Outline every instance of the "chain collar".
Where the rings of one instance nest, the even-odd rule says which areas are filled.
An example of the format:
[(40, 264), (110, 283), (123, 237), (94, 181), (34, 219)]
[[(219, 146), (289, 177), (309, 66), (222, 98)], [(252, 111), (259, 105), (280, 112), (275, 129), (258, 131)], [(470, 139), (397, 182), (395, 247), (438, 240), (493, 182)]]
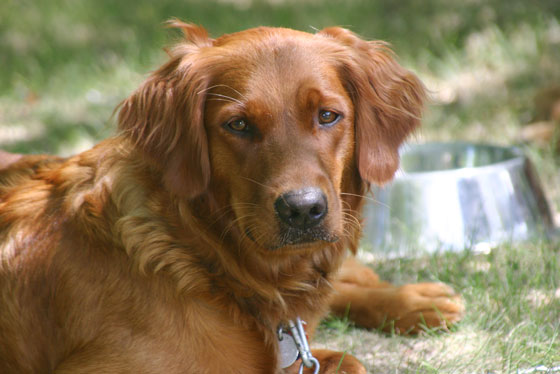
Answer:
[[(317, 359), (312, 355), (307, 338), (304, 327), (302, 326), (306, 323), (296, 316), (296, 320), (289, 320), (286, 327), (284, 324), (280, 324), (278, 328), (278, 342), (284, 342), (280, 344), (280, 361), (283, 362), (283, 367), (288, 367), (299, 358), (301, 358), (302, 362), (299, 369), (299, 374), (302, 374), (304, 366), (308, 368), (314, 367), (314, 374), (319, 374), (320, 365)], [(289, 358), (294, 354), (293, 360)]]

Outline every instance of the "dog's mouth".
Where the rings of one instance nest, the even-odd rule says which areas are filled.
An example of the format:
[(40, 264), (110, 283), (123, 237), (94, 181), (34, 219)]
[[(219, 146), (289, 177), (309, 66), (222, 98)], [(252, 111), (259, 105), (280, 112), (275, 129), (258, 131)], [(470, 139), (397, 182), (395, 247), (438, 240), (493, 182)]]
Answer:
[(320, 242), (333, 243), (338, 241), (339, 237), (330, 232), (323, 227), (317, 227), (306, 229), (296, 229), (288, 227), (283, 227), (273, 240), (272, 238), (268, 244), (259, 243), (250, 230), (246, 229), (245, 234), (251, 241), (271, 251), (275, 251), (285, 247), (298, 248), (303, 248), (312, 246)]

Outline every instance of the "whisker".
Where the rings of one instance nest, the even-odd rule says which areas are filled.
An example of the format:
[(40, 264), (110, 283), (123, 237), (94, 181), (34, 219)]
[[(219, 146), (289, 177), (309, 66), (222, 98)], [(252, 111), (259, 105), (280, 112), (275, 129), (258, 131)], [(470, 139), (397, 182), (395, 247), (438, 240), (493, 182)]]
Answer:
[(249, 217), (253, 217), (256, 215), (254, 214), (244, 214), (246, 215), (239, 216), (232, 220), (228, 226), (231, 228), (232, 227), (240, 221)]
[(232, 207), (229, 207), (226, 209), (223, 208), (219, 210), (222, 211), (221, 214), (217, 215), (217, 214), (219, 211), (215, 213), (216, 215), (216, 216), (213, 222), (212, 220), (211, 226), (215, 224), (221, 219), (229, 213), (234, 211)]
[[(240, 105), (244, 105), (244, 103), (238, 99), (225, 95), (214, 93), (208, 93), (209, 96), (216, 96), (216, 97), (224, 99), (225, 100), (220, 100), (223, 101), (228, 101), (236, 103)], [(207, 99), (210, 100), (212, 100), (221, 101), (218, 99)]]
[(222, 207), (214, 212), (212, 213), (211, 217), (215, 217), (215, 219), (212, 223), (212, 225), (214, 224), (227, 214), (234, 211), (234, 208), (239, 207), (258, 207), (258, 205), (253, 203), (249, 203), (240, 202), (232, 204)]
[(341, 200), (342, 208), (344, 210), (349, 212), (354, 210), (352, 208), (350, 204), (350, 203), (344, 200)]
[(360, 231), (362, 229), (362, 225), (356, 217), (346, 215), (342, 217), (343, 225), (343, 229), (351, 229)]
[(232, 87), (227, 85), (222, 85), (224, 84), (220, 85), (221, 86), (225, 87), (230, 89), (236, 93), (242, 98), (246, 100), (248, 100), (248, 98), (239, 91)]
[(344, 229), (342, 233), (341, 237), (347, 239), (345, 238), (350, 238), (352, 237), (352, 233), (349, 230), (345, 229)]
[(234, 88), (228, 85), (222, 84), (215, 84), (217, 85), (210, 86), (196, 93), (199, 94), (200, 94), (208, 91), (215, 88), (222, 87), (228, 88), (236, 93), (242, 98), (246, 100), (248, 100), (248, 98), (240, 92)]
[(358, 218), (351, 214), (345, 213), (343, 213), (343, 215), (342, 219), (344, 223), (349, 225), (357, 229), (361, 229), (362, 227), (362, 223), (359, 218)]
[(258, 206), (257, 204), (249, 202), (237, 202), (227, 205), (224, 206), (215, 211), (214, 214), (218, 213), (226, 209), (230, 209), (234, 207), (238, 207), (249, 206), (251, 207)]
[(210, 98), (206, 100), (209, 101), (214, 101), (229, 102), (227, 103), (233, 102), (232, 100), (219, 98)]
[(343, 195), (353, 196), (362, 198), (368, 200), (385, 207), (388, 208), (390, 208), (390, 206), (374, 198), (369, 196), (356, 194), (350, 193), (341, 192), (340, 194)]
[(238, 217), (230, 222), (224, 229), (221, 235), (220, 236), (220, 240), (223, 242), (228, 233), (235, 227), (236, 223), (245, 218), (255, 216), (253, 215), (246, 215)]
[(248, 240), (252, 247), (256, 246), (258, 242), (262, 242), (261, 241), (265, 235), (263, 232), (257, 232), (258, 234), (256, 237), (255, 233), (255, 229), (257, 229), (257, 227), (253, 222), (246, 227), (246, 231), (250, 234), (250, 237), (245, 236), (244, 239), (245, 240), (249, 239)]
[(348, 227), (352, 228), (356, 230), (361, 230), (362, 228), (362, 226), (355, 220), (354, 220), (346, 218), (344, 220), (344, 224), (345, 222), (347, 226), (344, 227)]
[(197, 92), (197, 94), (201, 94), (206, 92), (214, 88), (220, 87), (225, 85), (219, 84), (216, 85), (210, 86)]
[(357, 194), (345, 192), (340, 192), (340, 196), (341, 195), (353, 196), (370, 200), (374, 198), (371, 197), (363, 194)]
[(239, 177), (246, 180), (247, 180), (254, 183), (258, 185), (266, 188), (276, 192), (277, 191), (274, 187), (268, 186), (253, 179), (247, 177), (241, 176)]

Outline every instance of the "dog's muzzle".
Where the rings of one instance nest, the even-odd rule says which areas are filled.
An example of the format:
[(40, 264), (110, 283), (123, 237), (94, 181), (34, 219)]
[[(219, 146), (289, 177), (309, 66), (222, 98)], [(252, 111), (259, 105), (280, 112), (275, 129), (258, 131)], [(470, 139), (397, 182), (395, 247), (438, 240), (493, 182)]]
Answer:
[(307, 187), (302, 189), (290, 191), (283, 194), (277, 198), (274, 204), (274, 209), (279, 221), (279, 239), (276, 245), (270, 249), (275, 249), (289, 245), (299, 245), (319, 241), (334, 242), (338, 240), (338, 237), (334, 235), (325, 227), (324, 222), (328, 212), (328, 202), (326, 197), (321, 189), (314, 187)]

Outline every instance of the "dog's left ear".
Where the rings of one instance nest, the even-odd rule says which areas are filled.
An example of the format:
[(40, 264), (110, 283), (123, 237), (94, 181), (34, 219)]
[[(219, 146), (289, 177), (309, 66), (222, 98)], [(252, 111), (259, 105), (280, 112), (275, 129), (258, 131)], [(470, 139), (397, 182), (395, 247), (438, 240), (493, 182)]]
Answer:
[(318, 34), (339, 41), (346, 49), (338, 55), (341, 76), (353, 101), (355, 109), (356, 157), (361, 178), (368, 182), (382, 184), (392, 179), (399, 165), (398, 148), (408, 135), (419, 125), (424, 101), (426, 96), (424, 86), (416, 76), (399, 65), (384, 42), (366, 42), (347, 29), (332, 27), (323, 30)]
[(186, 41), (179, 44), (169, 52), (170, 60), (156, 71), (128, 98), (121, 104), (118, 119), (120, 132), (130, 139), (148, 161), (162, 171), (163, 185), (170, 191), (179, 196), (190, 198), (198, 196), (206, 190), (210, 177), (210, 165), (207, 140), (203, 117), (206, 92), (210, 78), (207, 63), (201, 57), (204, 48), (211, 47), (213, 42), (204, 28), (172, 20), (168, 25), (182, 29)]

